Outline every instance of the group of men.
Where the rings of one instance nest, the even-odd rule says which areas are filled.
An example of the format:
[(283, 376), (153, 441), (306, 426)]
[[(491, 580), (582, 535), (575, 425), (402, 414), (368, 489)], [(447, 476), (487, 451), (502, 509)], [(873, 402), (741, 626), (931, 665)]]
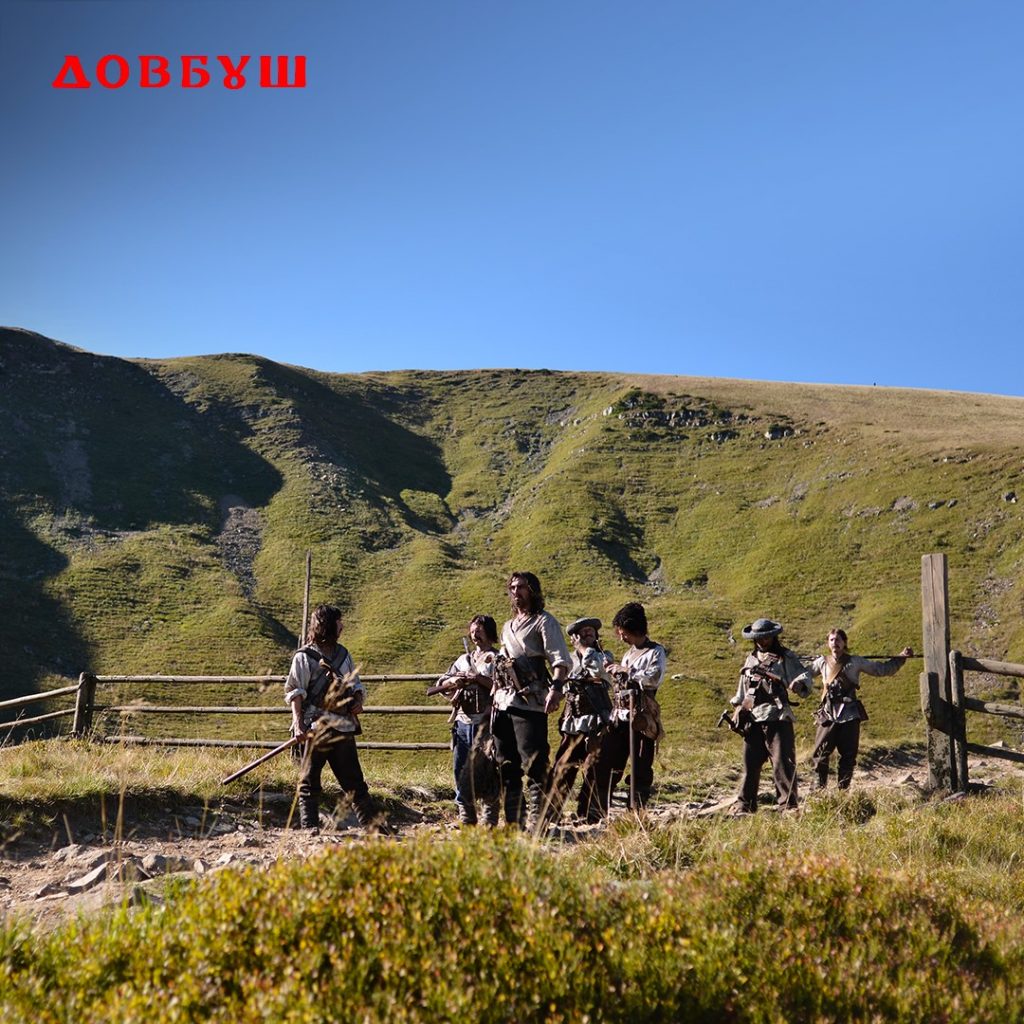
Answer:
[[(595, 823), (607, 814), (612, 794), (630, 764), (631, 803), (641, 807), (650, 798), (656, 744), (662, 735), (656, 694), (666, 671), (666, 649), (650, 639), (644, 606), (634, 601), (618, 610), (612, 624), (619, 639), (629, 646), (619, 663), (600, 644), (601, 621), (593, 616), (577, 619), (565, 631), (574, 649), (570, 651), (559, 623), (545, 608), (540, 580), (531, 572), (515, 572), (507, 581), (512, 615), (499, 634), (493, 617), (477, 614), (468, 625), (473, 647), (457, 659), (430, 692), (443, 692), (453, 704), (453, 761), (458, 817), (464, 824), (498, 824), (502, 812), (507, 824), (532, 830), (558, 820), (577, 776), (583, 775), (575, 809), (578, 820)], [(548, 716), (559, 711), (560, 742), (552, 763), (548, 735)]]
[[(649, 638), (646, 612), (639, 602), (626, 603), (615, 615), (611, 627), (627, 648), (618, 663), (601, 645), (599, 618), (579, 617), (565, 631), (546, 608), (540, 582), (532, 572), (514, 572), (507, 582), (512, 614), (499, 633), (493, 617), (479, 613), (469, 622), (466, 650), (427, 693), (443, 693), (452, 704), (452, 741), (456, 807), (461, 823), (498, 825), (503, 813), (506, 824), (535, 831), (558, 820), (577, 777), (583, 776), (576, 802), (576, 820), (592, 824), (607, 816), (612, 794), (630, 765), (630, 806), (642, 808), (651, 796), (656, 745), (664, 735), (656, 695), (666, 673), (666, 649)], [(762, 617), (744, 628), (741, 635), (754, 642), (741, 670), (731, 717), (722, 716), (744, 740), (743, 770), (735, 809), (743, 814), (756, 811), (761, 771), (770, 762), (780, 810), (797, 807), (795, 739), (790, 693), (807, 696), (813, 675), (822, 677), (822, 699), (814, 718), (817, 724), (813, 761), (819, 788), (827, 783), (831, 753), (839, 752), (839, 787), (849, 787), (857, 755), (861, 723), (868, 715), (857, 694), (861, 674), (884, 676), (894, 674), (913, 653), (910, 647), (881, 662), (849, 653), (845, 631), (833, 628), (828, 635), (828, 653), (806, 665), (780, 642), (782, 624)], [(285, 695), (293, 710), (292, 734), (306, 743), (297, 792), (301, 827), (317, 829), (321, 771), (329, 764), (363, 825), (375, 821), (375, 807), (360, 769), (355, 741), (364, 692), (348, 651), (340, 644), (341, 617), (338, 608), (321, 604), (314, 611), (305, 645), (293, 658)], [(548, 716), (559, 712), (560, 742), (552, 762), (548, 737)]]
[(737, 691), (731, 702), (735, 710), (728, 723), (744, 740), (743, 768), (735, 810), (739, 814), (751, 814), (757, 810), (760, 775), (765, 762), (771, 764), (778, 808), (787, 812), (798, 807), (794, 713), (788, 695), (809, 696), (813, 676), (822, 677), (822, 697), (814, 716), (817, 728), (812, 756), (816, 788), (827, 786), (831, 753), (838, 752), (838, 785), (842, 790), (850, 786), (858, 753), (861, 722), (869, 718), (858, 693), (861, 675), (886, 676), (894, 674), (914, 652), (909, 646), (893, 657), (878, 661), (850, 653), (846, 631), (836, 627), (827, 634), (828, 654), (817, 657), (807, 667), (795, 653), (781, 644), (782, 624), (764, 617), (743, 628), (742, 637), (754, 642), (741, 670)]

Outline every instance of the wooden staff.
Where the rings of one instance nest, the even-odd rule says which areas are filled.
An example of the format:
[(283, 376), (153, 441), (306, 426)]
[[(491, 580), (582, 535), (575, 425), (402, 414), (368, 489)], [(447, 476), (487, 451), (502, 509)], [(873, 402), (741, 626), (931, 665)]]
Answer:
[(636, 810), (636, 745), (634, 724), (635, 710), (635, 692), (629, 691), (629, 747), (630, 777), (629, 808), (632, 812)]
[(299, 737), (292, 737), (265, 754), (252, 761), (239, 770), (230, 775), (222, 780), (221, 784), (225, 785), (241, 777), (262, 764), (294, 746), (299, 742)]

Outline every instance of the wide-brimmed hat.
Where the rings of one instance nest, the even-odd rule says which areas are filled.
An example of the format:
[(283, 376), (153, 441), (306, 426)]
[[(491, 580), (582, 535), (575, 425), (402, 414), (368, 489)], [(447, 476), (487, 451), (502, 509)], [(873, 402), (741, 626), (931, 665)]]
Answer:
[(779, 635), (783, 632), (783, 628), (782, 624), (767, 618), (761, 618), (743, 628), (741, 635), (744, 639), (763, 639)]
[(572, 636), (578, 635), (582, 628), (589, 626), (598, 631), (602, 628), (601, 620), (595, 617), (584, 617), (576, 620), (569, 625), (566, 630), (567, 635)]

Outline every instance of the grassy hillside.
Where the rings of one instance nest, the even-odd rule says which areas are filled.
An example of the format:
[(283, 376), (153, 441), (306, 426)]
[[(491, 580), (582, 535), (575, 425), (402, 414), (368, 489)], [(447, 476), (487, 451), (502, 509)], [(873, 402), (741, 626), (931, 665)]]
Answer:
[[(831, 624), (846, 627), (856, 650), (920, 646), (919, 555), (938, 550), (949, 555), (954, 644), (969, 652), (1024, 662), (1024, 629), (1018, 583), (1024, 558), (1020, 505), (1003, 497), (1024, 488), (1019, 442), (1024, 430), (1024, 400), (905, 390), (519, 370), (329, 375), (243, 355), (132, 362), (92, 355), (22, 330), (0, 334), (0, 608), (0, 697), (64, 683), (79, 672), (284, 672), (301, 618), (303, 553), (313, 550), (314, 599), (338, 602), (346, 611), (345, 641), (365, 671), (439, 671), (459, 652), (462, 626), (477, 611), (505, 618), (504, 580), (510, 568), (531, 568), (544, 580), (549, 607), (563, 622), (587, 613), (609, 620), (621, 602), (640, 598), (678, 676), (663, 687), (670, 762), (696, 741), (728, 742), (712, 728), (742, 659), (741, 626), (762, 614), (783, 620), (791, 647), (818, 651)], [(915, 671), (910, 666), (894, 679), (867, 683), (870, 738), (883, 743), (922, 736)], [(441, 736), (440, 721), (405, 719), (367, 725), (387, 736)], [(176, 701), (276, 701), (277, 694), (181, 693)], [(280, 733), (284, 721), (252, 718), (225, 727), (237, 735)], [(390, 683), (370, 696), (374, 703), (413, 699), (420, 687)], [(169, 695), (125, 690), (117, 698), (166, 701)]]

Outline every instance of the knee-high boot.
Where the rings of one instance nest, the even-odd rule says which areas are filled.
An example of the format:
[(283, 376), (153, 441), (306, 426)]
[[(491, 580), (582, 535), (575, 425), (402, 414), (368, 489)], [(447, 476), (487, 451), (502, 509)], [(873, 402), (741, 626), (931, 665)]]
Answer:
[(523, 793), (521, 788), (517, 789), (506, 789), (504, 793), (504, 811), (506, 824), (521, 829), (525, 827), (525, 807), (523, 801)]
[(299, 820), (299, 828), (304, 829), (319, 830), (318, 796), (310, 794), (300, 793), (298, 798)]

